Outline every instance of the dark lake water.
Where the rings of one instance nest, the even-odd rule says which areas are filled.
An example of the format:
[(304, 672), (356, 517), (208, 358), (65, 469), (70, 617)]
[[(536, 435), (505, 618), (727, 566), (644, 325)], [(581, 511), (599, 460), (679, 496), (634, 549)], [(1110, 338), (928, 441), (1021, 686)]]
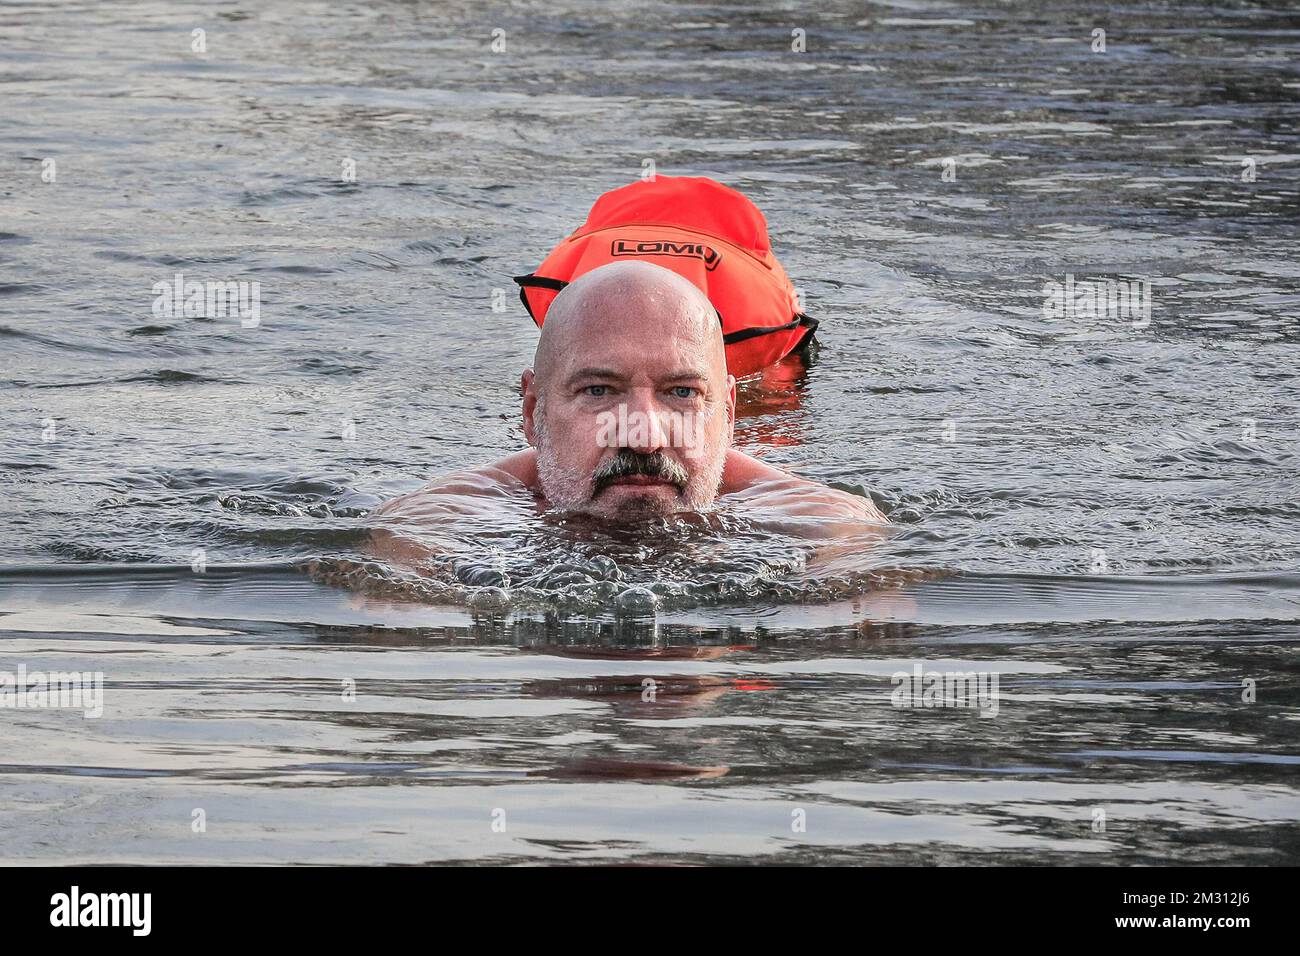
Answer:
[[(703, 3), (27, 4), (0, 7), (0, 671), (103, 673), (103, 712), (0, 707), (0, 860), (7, 862), (442, 862), (1300, 863), (1300, 390), (1300, 14), (1284, 5), (897, 2), (769, 6)], [(530, 271), (604, 191), (634, 180), (651, 166), (664, 175), (709, 175), (746, 192), (768, 216), (776, 251), (822, 328), (809, 365), (742, 384), (737, 444), (764, 460), (872, 497), (896, 526), (886, 541), (846, 543), (829, 562), (730, 513), (643, 536), (587, 535), (506, 511), (460, 534), (439, 587), (416, 590), (360, 553), (371, 508), (440, 474), (522, 448), (516, 386), (537, 338), (509, 278)], [(158, 313), (155, 285), (187, 280), (259, 282), (257, 322)], [(1045, 311), (1044, 285), (1068, 277), (1146, 282), (1150, 319)], [(991, 708), (897, 706), (896, 673), (995, 677)]]

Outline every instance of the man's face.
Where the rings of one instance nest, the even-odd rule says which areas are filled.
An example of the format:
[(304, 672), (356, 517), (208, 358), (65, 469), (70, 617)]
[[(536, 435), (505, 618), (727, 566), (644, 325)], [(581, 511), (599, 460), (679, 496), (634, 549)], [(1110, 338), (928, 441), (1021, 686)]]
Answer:
[(595, 316), (584, 316), (546, 365), (544, 381), (525, 374), (525, 430), (536, 449), (539, 479), (545, 499), (555, 508), (607, 517), (705, 510), (715, 500), (731, 440), (734, 409), (734, 379), (727, 375), (716, 330), (701, 318), (700, 308), (665, 297), (634, 296)]

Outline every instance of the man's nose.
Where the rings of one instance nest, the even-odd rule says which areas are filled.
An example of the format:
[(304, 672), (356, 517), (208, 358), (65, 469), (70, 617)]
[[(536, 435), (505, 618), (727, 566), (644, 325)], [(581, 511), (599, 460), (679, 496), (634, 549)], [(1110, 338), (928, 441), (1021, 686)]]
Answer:
[(663, 449), (668, 443), (670, 430), (667, 423), (660, 419), (664, 411), (660, 406), (655, 391), (648, 388), (630, 390), (628, 405), (628, 426), (626, 440), (626, 447), (635, 452), (649, 454)]

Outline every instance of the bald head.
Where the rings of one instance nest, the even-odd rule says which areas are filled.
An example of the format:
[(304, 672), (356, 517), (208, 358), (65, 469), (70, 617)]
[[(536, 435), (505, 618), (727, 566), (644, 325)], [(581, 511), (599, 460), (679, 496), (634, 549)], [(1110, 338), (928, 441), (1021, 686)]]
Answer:
[(544, 497), (557, 508), (610, 516), (648, 511), (657, 514), (707, 508), (717, 495), (732, 437), (736, 382), (727, 372), (722, 332), (716, 311), (699, 288), (672, 271), (642, 261), (630, 260), (605, 265), (579, 277), (560, 292), (545, 315), (533, 367), (522, 375), (524, 433), (536, 450), (537, 477)]
[(540, 386), (546, 387), (562, 358), (580, 348), (585, 354), (591, 346), (618, 337), (618, 345), (633, 343), (639, 348), (654, 349), (657, 341), (682, 340), (694, 346), (709, 369), (725, 378), (725, 354), (721, 326), (715, 308), (695, 285), (673, 271), (639, 260), (630, 260), (604, 265), (575, 279), (558, 294), (546, 313), (534, 360), (534, 372)]

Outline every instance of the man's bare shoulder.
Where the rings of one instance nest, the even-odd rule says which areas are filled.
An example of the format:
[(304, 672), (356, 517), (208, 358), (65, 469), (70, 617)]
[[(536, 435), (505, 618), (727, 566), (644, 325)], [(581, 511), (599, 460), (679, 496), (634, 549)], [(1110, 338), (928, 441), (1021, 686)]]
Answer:
[(728, 451), (725, 463), (722, 483), (719, 494), (727, 495), (746, 491), (761, 483), (796, 478), (793, 474), (776, 468), (733, 448)]
[(841, 530), (844, 524), (888, 524), (888, 520), (870, 499), (806, 479), (769, 465), (732, 448), (728, 455), (720, 494), (725, 502), (736, 506), (768, 510), (787, 518), (800, 519), (818, 519), (831, 522), (825, 530)]
[[(385, 502), (371, 514), (375, 517), (419, 518), (432, 512), (443, 513), (459, 510), (456, 504), (457, 499), (471, 499), (475, 497), (497, 497), (514, 494), (534, 488), (537, 482), (536, 459), (533, 449), (527, 449), (485, 466), (450, 473), (413, 492)], [(471, 506), (470, 502), (464, 502), (462, 506)]]
[(498, 519), (515, 508), (532, 507), (532, 490), (536, 483), (535, 456), (530, 449), (489, 465), (448, 474), (411, 493), (387, 501), (370, 513), (370, 552), (391, 563), (418, 569), (423, 562), (451, 546), (457, 532), (473, 526), (475, 519)]

